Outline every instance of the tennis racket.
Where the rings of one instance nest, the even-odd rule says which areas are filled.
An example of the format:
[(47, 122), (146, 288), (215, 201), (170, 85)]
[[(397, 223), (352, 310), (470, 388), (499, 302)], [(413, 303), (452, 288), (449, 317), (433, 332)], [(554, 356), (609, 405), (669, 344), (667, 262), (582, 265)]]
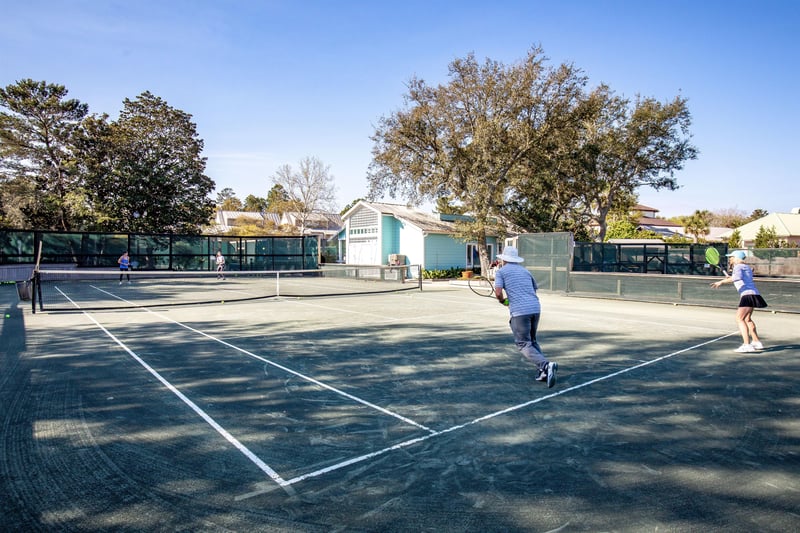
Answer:
[[(720, 252), (715, 248), (711, 247), (706, 249), (705, 254), (705, 259), (709, 264), (719, 268), (720, 258)], [(729, 275), (725, 269), (721, 269), (726, 278)]]
[(494, 285), (491, 280), (481, 276), (476, 276), (468, 279), (468, 286), (474, 293), (480, 296), (490, 297), (494, 297), (495, 294)]

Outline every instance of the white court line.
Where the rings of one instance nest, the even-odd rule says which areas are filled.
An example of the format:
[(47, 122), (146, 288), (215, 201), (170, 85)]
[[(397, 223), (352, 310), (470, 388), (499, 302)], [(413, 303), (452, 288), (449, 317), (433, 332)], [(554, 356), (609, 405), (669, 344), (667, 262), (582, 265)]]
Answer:
[(197, 329), (192, 327), (145, 307), (139, 306), (133, 303), (100, 288), (93, 287), (98, 290), (156, 316), (223, 345), (272, 366), (280, 369), (299, 378), (340, 395), (411, 425), (424, 430), (430, 433), (434, 433), (435, 431), (410, 419), (346, 392), (270, 360)]
[[(188, 406), (237, 449), (274, 481), (291, 495), (295, 492), (288, 483), (275, 471), (253, 453), (242, 443), (221, 426), (209, 415), (187, 397), (137, 355), (86, 311), (81, 312), (94, 323), (117, 344), (149, 372), (169, 390)], [(57, 287), (55, 288), (73, 305), (79, 310), (81, 308)]]
[(405, 441), (371, 453), (355, 457), (339, 463), (288, 480), (287, 484), (291, 485), (315, 477), (385, 454), (391, 451), (407, 447), (441, 435), (453, 432), (514, 411), (569, 393), (655, 363), (703, 346), (707, 345), (737, 334), (737, 331), (695, 345), (597, 378), (539, 398), (479, 417), (468, 422), (461, 424), (427, 435)]

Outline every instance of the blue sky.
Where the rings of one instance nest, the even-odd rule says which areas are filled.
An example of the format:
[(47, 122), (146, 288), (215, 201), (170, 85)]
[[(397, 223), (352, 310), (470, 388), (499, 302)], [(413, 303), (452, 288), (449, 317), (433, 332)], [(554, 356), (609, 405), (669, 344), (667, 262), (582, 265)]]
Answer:
[(260, 1), (152, 0), (0, 0), (4, 24), (0, 37), (0, 86), (28, 78), (66, 85), (72, 97), (88, 104), (91, 111), (117, 116), (125, 98), (133, 99), (146, 90), (191, 115), (206, 146), (207, 173), (221, 189), (230, 186), (242, 200), (249, 194), (265, 197), (277, 168), (313, 155), (328, 165), (335, 179), (340, 207), (366, 194), (366, 171), (371, 159), (371, 136), (380, 118), (402, 108), (408, 80), (415, 75), (430, 84), (447, 83), (447, 64), (470, 53), (508, 64), (521, 60), (532, 46), (541, 45), (553, 64), (570, 62), (584, 71), (592, 87), (604, 81), (618, 94), (670, 100), (678, 95), (686, 96), (693, 119), (692, 134), (700, 156), (676, 174), (681, 187), (677, 192), (640, 190), (640, 202), (660, 210), (662, 216), (690, 214), (697, 209), (784, 212), (800, 206), (798, 89), (800, 1), (691, 0), (428, 1), (264, 0)]

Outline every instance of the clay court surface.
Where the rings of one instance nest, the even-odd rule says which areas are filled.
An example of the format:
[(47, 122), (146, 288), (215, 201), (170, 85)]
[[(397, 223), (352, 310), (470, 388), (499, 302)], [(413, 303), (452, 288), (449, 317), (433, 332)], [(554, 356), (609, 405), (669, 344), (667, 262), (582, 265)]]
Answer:
[(671, 531), (800, 531), (800, 314), (757, 312), (755, 316), (766, 350), (756, 354), (733, 353), (740, 342), (731, 310), (544, 295), (539, 339), (547, 357), (560, 363), (558, 384), (551, 389), (538, 382), (513, 345), (506, 308), (461, 286), (425, 283), (422, 291), (330, 298), (276, 299), (209, 305), (31, 314), (30, 302), (19, 302), (14, 285), (0, 285), (4, 317), (0, 334), (0, 531), (465, 531), (486, 532)]

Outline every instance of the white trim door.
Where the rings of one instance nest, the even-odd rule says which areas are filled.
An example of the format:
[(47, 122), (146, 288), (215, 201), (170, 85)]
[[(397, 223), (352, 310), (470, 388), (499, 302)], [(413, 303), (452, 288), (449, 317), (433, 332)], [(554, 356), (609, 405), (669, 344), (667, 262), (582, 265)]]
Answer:
[(347, 264), (373, 265), (377, 265), (381, 264), (378, 254), (378, 240), (366, 240), (352, 241), (348, 242)]

